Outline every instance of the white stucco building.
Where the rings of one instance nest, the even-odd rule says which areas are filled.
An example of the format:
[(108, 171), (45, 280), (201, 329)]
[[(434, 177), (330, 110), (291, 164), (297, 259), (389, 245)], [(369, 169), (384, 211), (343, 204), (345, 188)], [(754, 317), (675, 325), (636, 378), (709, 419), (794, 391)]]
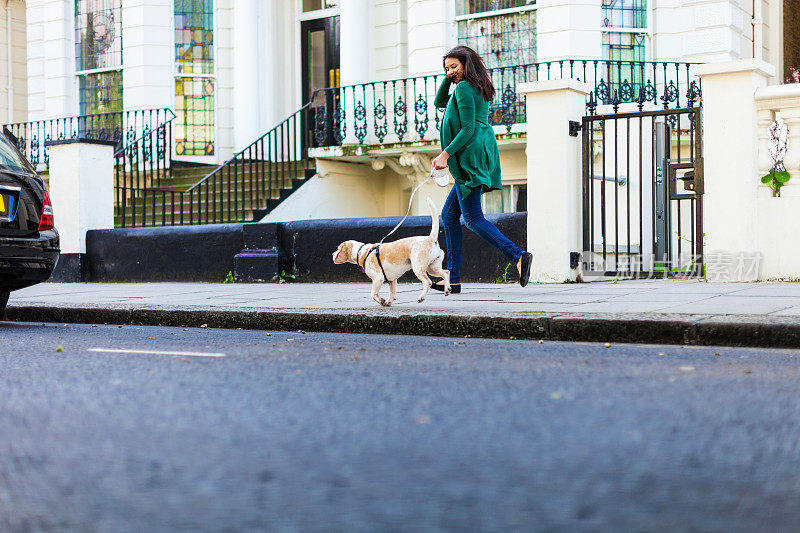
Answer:
[[(10, 0), (0, 5), (11, 24), (0, 17), (0, 40), (10, 52), (0, 51), (0, 103), (6, 122), (31, 122), (93, 114), (166, 107), (175, 114), (169, 141), (172, 162), (219, 165), (309, 102), (301, 133), (318, 174), (267, 215), (267, 220), (328, 217), (396, 215), (404, 212), (410, 188), (422, 178), (428, 159), (438, 153), (437, 113), (430, 104), (445, 51), (458, 43), (475, 47), (486, 59), (499, 93), (492, 108), (500, 145), (506, 191), (486, 197), (486, 211), (524, 210), (527, 167), (524, 148), (527, 122), (521, 97), (513, 93), (517, 83), (571, 75), (631, 102), (650, 83), (657, 99), (670, 82), (677, 83), (681, 99), (691, 81), (687, 64), (759, 57), (776, 67), (775, 84), (800, 57), (786, 21), (797, 4), (778, 0), (309, 0)], [(427, 192), (440, 204), (444, 192), (431, 186)], [(425, 213), (424, 194), (415, 212)]]

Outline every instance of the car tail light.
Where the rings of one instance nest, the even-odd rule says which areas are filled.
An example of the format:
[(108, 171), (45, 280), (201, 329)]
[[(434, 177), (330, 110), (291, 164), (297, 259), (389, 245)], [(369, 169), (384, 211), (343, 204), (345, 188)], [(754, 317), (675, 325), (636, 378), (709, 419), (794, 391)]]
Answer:
[(43, 201), (41, 217), (40, 218), (39, 231), (53, 229), (54, 227), (53, 210), (50, 198), (48, 192), (44, 190), (43, 195)]

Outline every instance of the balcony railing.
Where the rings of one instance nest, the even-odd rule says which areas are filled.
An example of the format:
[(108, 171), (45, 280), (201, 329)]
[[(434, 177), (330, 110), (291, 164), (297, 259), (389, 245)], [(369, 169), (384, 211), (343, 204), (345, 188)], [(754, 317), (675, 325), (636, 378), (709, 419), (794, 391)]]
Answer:
[[(443, 73), (421, 76), (331, 88), (317, 92), (311, 103), (309, 128), (313, 129), (312, 144), (317, 147), (353, 144), (381, 145), (436, 140), (444, 112), (433, 105), (436, 91), (443, 78)], [(568, 59), (564, 60), (494, 68), (489, 71), (497, 93), (489, 106), (489, 122), (499, 133), (515, 131), (515, 125), (526, 123), (524, 98), (516, 92), (517, 85), (524, 82), (571, 78), (586, 82), (592, 87), (594, 102), (602, 104), (634, 102), (676, 108), (684, 107), (690, 99), (699, 99), (699, 83), (690, 76), (690, 63), (621, 61)], [(516, 131), (524, 131), (524, 126), (519, 126)]]
[[(73, 116), (10, 124), (5, 125), (18, 140), (18, 147), (33, 165), (40, 171), (46, 170), (49, 163), (49, 147), (45, 146), (46, 141), (80, 138), (117, 141), (117, 151), (147, 136), (148, 132), (153, 132), (174, 118), (174, 113), (168, 108), (159, 108)], [(171, 136), (166, 138), (171, 144)]]

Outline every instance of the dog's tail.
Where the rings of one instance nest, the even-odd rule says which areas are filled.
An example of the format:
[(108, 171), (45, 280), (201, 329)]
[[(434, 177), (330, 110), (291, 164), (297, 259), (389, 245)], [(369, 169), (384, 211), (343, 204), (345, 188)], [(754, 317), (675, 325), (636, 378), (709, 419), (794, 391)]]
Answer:
[(432, 227), (430, 235), (434, 242), (438, 242), (439, 226), (439, 219), (438, 215), (436, 211), (436, 205), (430, 197), (427, 197), (427, 202), (429, 206), (432, 218)]

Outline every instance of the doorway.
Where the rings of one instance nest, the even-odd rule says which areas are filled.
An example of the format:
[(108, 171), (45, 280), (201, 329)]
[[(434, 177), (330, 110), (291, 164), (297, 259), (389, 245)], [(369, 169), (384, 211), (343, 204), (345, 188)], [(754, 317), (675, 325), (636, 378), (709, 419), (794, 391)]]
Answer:
[(339, 105), (339, 92), (331, 89), (340, 86), (340, 45), (339, 16), (334, 16), (301, 22), (302, 72), (303, 103), (311, 103), (304, 129), (307, 133), (307, 146), (328, 146), (341, 144)]

